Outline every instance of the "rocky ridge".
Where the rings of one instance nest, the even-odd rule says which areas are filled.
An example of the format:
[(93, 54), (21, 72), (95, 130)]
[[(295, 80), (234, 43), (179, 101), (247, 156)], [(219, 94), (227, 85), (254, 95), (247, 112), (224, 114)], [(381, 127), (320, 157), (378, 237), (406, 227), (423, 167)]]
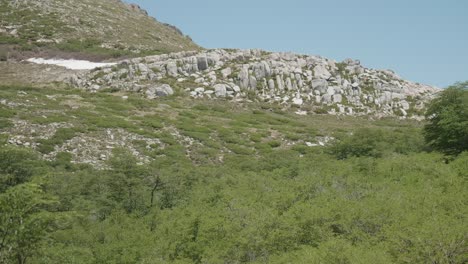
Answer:
[(273, 53), (260, 50), (232, 50), (216, 49), (199, 52), (183, 52), (125, 60), (115, 66), (101, 68), (75, 75), (69, 80), (73, 86), (93, 91), (104, 89), (139, 92), (151, 99), (175, 94), (188, 95), (194, 98), (222, 98), (239, 101), (253, 101), (277, 103), (287, 107), (299, 108), (298, 113), (305, 114), (314, 112), (321, 113), (355, 115), (398, 116), (402, 117), (421, 118), (425, 103), (440, 89), (404, 80), (391, 70), (377, 70), (364, 67), (358, 60), (346, 59), (342, 63), (322, 57), (287, 53)]

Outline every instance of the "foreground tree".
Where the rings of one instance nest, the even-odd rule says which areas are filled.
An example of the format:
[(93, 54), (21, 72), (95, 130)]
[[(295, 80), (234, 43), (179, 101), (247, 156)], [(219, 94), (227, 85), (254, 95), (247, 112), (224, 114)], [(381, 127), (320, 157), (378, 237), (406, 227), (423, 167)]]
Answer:
[(451, 155), (455, 155), (467, 150), (468, 150), (468, 82), (462, 82), (449, 87), (440, 93), (438, 97), (431, 102), (426, 113), (427, 124), (424, 128), (424, 135), (428, 145), (434, 149)]
[(55, 217), (54, 214), (44, 209), (56, 202), (46, 195), (38, 185), (30, 183), (26, 183), (9, 188), (5, 193), (0, 194), (0, 263), (15, 263), (24, 264), (37, 250), (38, 244), (45, 236), (50, 229)]

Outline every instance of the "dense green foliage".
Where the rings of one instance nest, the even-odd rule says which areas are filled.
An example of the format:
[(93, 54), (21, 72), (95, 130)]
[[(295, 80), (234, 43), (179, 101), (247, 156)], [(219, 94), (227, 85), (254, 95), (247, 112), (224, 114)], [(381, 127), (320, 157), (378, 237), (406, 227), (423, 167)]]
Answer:
[[(271, 105), (250, 105), (246, 107), (222, 101), (190, 101), (174, 97), (151, 102), (131, 94), (126, 101), (112, 93), (87, 94), (82, 91), (5, 87), (0, 92), (0, 96), (13, 103), (29, 102), (13, 109), (0, 104), (0, 120), (12, 122), (19, 120), (38, 125), (67, 122), (69, 128), (59, 128), (50, 139), (38, 139), (39, 151), (48, 153), (71, 138), (82, 135), (95, 135), (107, 129), (119, 128), (148, 137), (160, 139), (162, 147), (154, 146), (150, 148), (137, 141), (133, 146), (152, 159), (143, 164), (127, 149), (115, 148), (104, 170), (73, 162), (73, 154), (59, 153), (49, 161), (40, 158), (40, 152), (18, 147), (8, 147), (0, 140), (0, 261), (6, 263), (296, 263), (466, 263), (468, 259), (467, 201), (468, 153), (463, 152), (446, 165), (443, 153), (425, 153), (421, 123), (391, 119), (374, 121), (361, 118), (338, 118), (331, 116), (298, 116)], [(328, 147), (307, 147), (305, 143), (327, 135), (335, 137), (335, 141)], [(12, 126), (5, 126), (1, 131), (8, 134)], [(191, 138), (193, 142), (189, 144), (183, 137)]]
[[(129, 153), (118, 152), (111, 161), (112, 167), (103, 172), (86, 167), (78, 167), (65, 160), (42, 164), (47, 168), (47, 178), (39, 190), (37, 185), (20, 185), (11, 187), (1, 196), (2, 216), (7, 218), (2, 226), (10, 231), (21, 228), (28, 236), (10, 236), (7, 243), (14, 243), (16, 249), (11, 254), (32, 254), (29, 263), (304, 263), (373, 263), (377, 260), (381, 263), (462, 263), (467, 260), (466, 199), (466, 178), (468, 155), (463, 155), (447, 166), (439, 154), (397, 155), (390, 159), (363, 158), (338, 161), (325, 154), (309, 153), (302, 157), (295, 151), (278, 151), (254, 160), (234, 155), (228, 158), (223, 166), (194, 166), (180, 155), (178, 162), (165, 158), (145, 166), (137, 165)], [(60, 215), (40, 206), (42, 189), (59, 200), (59, 204), (54, 210), (75, 215), (62, 226), (53, 225), (49, 217)], [(22, 227), (10, 220), (18, 218), (17, 213), (26, 214), (25, 218), (35, 222), (33, 226)], [(37, 250), (28, 251), (45, 236), (45, 231), (50, 231)], [(31, 206), (33, 211), (21, 212), (22, 208)], [(35, 217), (46, 217), (38, 222)]]
[(458, 83), (441, 92), (439, 96), (429, 105), (426, 116), (429, 121), (424, 130), (426, 141), (435, 149), (450, 154), (457, 154), (468, 150), (468, 82)]

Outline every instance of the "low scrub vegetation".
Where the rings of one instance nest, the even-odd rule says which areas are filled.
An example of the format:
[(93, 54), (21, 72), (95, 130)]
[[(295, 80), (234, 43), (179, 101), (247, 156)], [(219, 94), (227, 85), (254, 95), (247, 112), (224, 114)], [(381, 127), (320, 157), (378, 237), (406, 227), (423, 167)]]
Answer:
[[(151, 101), (131, 95), (125, 100), (111, 93), (88, 94), (77, 90), (64, 90), (3, 87), (0, 91), (2, 98), (14, 103), (29, 102), (19, 108), (0, 106), (0, 120), (7, 122), (18, 120), (46, 126), (56, 122), (67, 122), (70, 128), (59, 129), (37, 149), (44, 153), (78, 135), (113, 128), (120, 128), (137, 134), (160, 139), (163, 148), (148, 149), (142, 141), (135, 141), (152, 159), (143, 164), (127, 149), (115, 147), (103, 170), (73, 162), (73, 153), (58, 153), (52, 160), (43, 160), (39, 151), (7, 145), (0, 140), (0, 263), (466, 263), (468, 259), (467, 202), (468, 151), (464, 147), (452, 152), (452, 145), (436, 147), (427, 136), (433, 127), (431, 121), (424, 123), (391, 119), (372, 121), (362, 118), (338, 118), (326, 115), (298, 116), (288, 112), (274, 111), (253, 105), (244, 108), (222, 101), (196, 101), (174, 98)], [(334, 138), (326, 147), (310, 147), (305, 143), (326, 136)], [(74, 97), (79, 108), (65, 108), (62, 103)], [(0, 128), (3, 136), (8, 134), (13, 125), (7, 124)], [(462, 115), (456, 122), (466, 122), (466, 116)]]

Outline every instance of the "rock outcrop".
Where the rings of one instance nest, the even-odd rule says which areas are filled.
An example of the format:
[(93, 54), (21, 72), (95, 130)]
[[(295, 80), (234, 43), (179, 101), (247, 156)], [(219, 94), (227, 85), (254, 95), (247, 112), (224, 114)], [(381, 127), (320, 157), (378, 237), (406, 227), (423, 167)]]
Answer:
[(355, 115), (374, 114), (380, 116), (413, 116), (417, 118), (425, 103), (439, 90), (433, 87), (415, 83), (402, 79), (392, 71), (370, 69), (361, 65), (360, 61), (349, 59), (339, 62), (318, 56), (312, 56), (289, 53), (271, 53), (259, 50), (229, 50), (217, 49), (200, 52), (184, 52), (140, 58), (122, 61), (118, 65), (95, 70), (73, 78), (73, 84), (78, 87), (90, 90), (96, 90), (106, 88), (128, 91), (142, 92), (150, 98), (171, 95), (171, 92), (163, 92), (154, 88), (164, 86), (166, 90), (179, 89), (183, 93), (196, 98), (220, 98), (278, 103), (287, 107), (298, 107), (306, 109), (318, 109), (333, 114), (342, 114)]

